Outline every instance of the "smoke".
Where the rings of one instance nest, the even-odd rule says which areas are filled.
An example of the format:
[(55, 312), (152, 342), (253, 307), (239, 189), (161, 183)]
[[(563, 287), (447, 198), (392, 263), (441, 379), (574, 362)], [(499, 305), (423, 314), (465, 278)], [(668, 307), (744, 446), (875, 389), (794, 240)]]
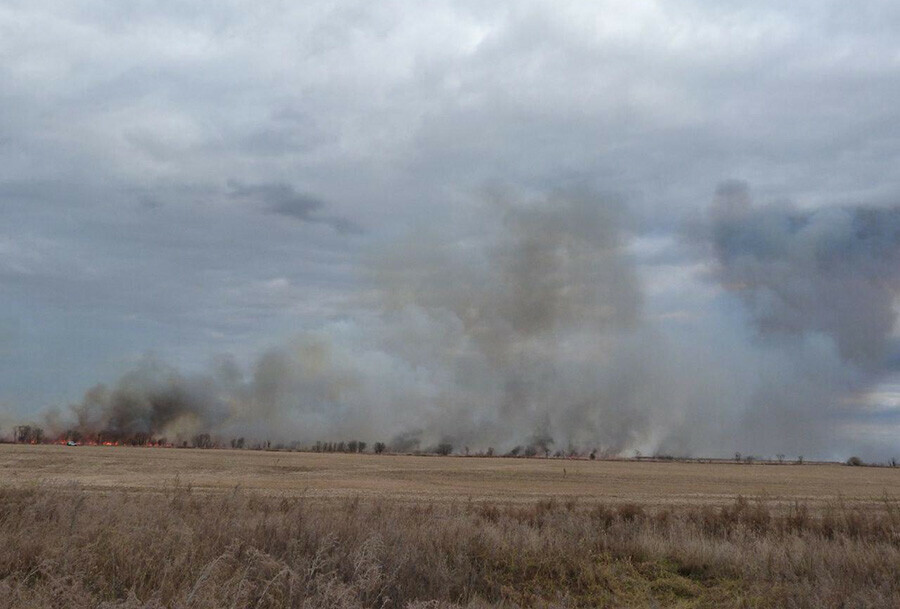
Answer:
[(802, 212), (787, 205), (753, 208), (745, 186), (729, 184), (720, 188), (712, 212), (712, 238), (723, 284), (738, 294), (751, 314), (753, 323), (760, 333), (772, 337), (799, 337), (820, 334), (833, 340), (843, 360), (875, 375), (884, 372), (896, 316), (894, 301), (900, 282), (900, 208), (841, 208)]
[[(802, 211), (788, 205), (754, 206), (745, 187), (731, 183), (720, 188), (701, 232), (686, 248), (674, 236), (677, 282), (698, 293), (716, 284), (715, 296), (681, 321), (648, 314), (652, 297), (636, 253), (632, 219), (626, 206), (582, 193), (557, 194), (525, 202), (490, 200), (464, 225), (421, 232), (370, 257), (362, 270), (369, 285), (356, 296), (357, 315), (265, 353), (247, 370), (225, 357), (203, 375), (184, 375), (150, 358), (111, 387), (96, 386), (61, 419), (84, 431), (181, 437), (197, 432), (306, 443), (356, 437), (371, 442), (382, 440), (401, 451), (444, 443), (503, 451), (522, 444), (541, 450), (596, 449), (609, 454), (667, 452), (678, 454), (786, 453), (827, 456), (848, 445), (839, 430), (864, 395), (897, 366), (894, 301), (900, 282), (900, 208), (842, 208)], [(709, 272), (694, 275), (683, 270), (700, 266)]]
[(223, 437), (247, 436), (257, 439), (296, 439), (293, 434), (302, 428), (308, 430), (307, 438), (330, 431), (334, 417), (339, 417), (342, 391), (354, 385), (350, 373), (343, 374), (331, 364), (328, 346), (309, 337), (266, 352), (257, 361), (248, 375), (231, 357), (220, 358), (206, 374), (186, 375), (152, 356), (146, 356), (111, 387), (99, 384), (87, 390), (81, 402), (73, 405), (64, 413), (52, 412), (45, 421), (55, 434), (69, 429), (85, 437), (114, 441), (156, 438), (184, 441), (200, 433), (211, 433)]
[[(683, 429), (670, 436), (688, 446), (725, 454), (727, 442), (744, 452), (755, 451), (770, 454), (790, 452), (834, 456), (849, 448), (874, 453), (896, 450), (896, 446), (876, 446), (876, 439), (861, 446), (848, 440), (847, 423), (866, 418), (867, 395), (896, 370), (895, 302), (900, 283), (900, 207), (840, 207), (801, 211), (790, 204), (754, 205), (746, 185), (732, 182), (721, 185), (711, 206), (705, 234), (713, 258), (711, 278), (741, 303), (740, 315), (706, 324), (732, 344), (717, 352), (728, 355), (719, 362), (711, 361), (704, 379), (713, 374), (741, 389), (724, 400), (720, 409), (734, 414), (729, 425), (713, 429), (698, 416), (687, 417), (693, 433)], [(698, 441), (697, 434), (705, 435), (707, 441)]]

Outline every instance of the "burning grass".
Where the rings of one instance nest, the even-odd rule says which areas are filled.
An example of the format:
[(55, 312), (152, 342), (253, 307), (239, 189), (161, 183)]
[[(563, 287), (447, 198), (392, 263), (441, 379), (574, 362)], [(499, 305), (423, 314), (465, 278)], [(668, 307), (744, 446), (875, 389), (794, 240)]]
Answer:
[(875, 508), (848, 507), (837, 503), (814, 515), (801, 504), (777, 511), (761, 501), (739, 499), (724, 507), (662, 508), (546, 500), (527, 504), (477, 502), (400, 504), (383, 500), (275, 498), (238, 490), (228, 493), (202, 493), (174, 484), (159, 493), (89, 492), (77, 487), (0, 490), (0, 607), (69, 606), (136, 607), (653, 607), (895, 607), (900, 605), (900, 505), (888, 499)]

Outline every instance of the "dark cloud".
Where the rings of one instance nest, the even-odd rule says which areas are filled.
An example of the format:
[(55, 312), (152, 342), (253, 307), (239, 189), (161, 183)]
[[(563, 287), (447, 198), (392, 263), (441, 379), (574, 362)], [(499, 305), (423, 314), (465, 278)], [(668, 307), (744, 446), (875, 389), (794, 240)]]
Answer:
[(144, 209), (149, 210), (155, 210), (161, 208), (163, 205), (163, 203), (157, 199), (152, 197), (145, 197), (147, 196), (139, 198), (139, 206)]
[(305, 221), (311, 221), (314, 214), (320, 211), (325, 205), (321, 200), (306, 194), (298, 193), (291, 186), (284, 184), (268, 184), (246, 185), (233, 181), (229, 181), (232, 196), (260, 200), (267, 205), (267, 211), (293, 217)]
[(324, 201), (311, 195), (297, 192), (292, 186), (283, 183), (257, 184), (250, 185), (230, 180), (228, 184), (231, 189), (231, 196), (263, 204), (267, 212), (284, 216), (308, 223), (326, 224), (339, 233), (346, 234), (360, 234), (363, 230), (349, 219), (321, 214), (326, 205)]
[(894, 305), (900, 285), (900, 207), (847, 207), (802, 211), (787, 205), (754, 207), (745, 186), (732, 183), (720, 187), (712, 212), (712, 240), (719, 264), (719, 275), (725, 287), (738, 293), (750, 311), (756, 326), (764, 334), (823, 334), (834, 340), (841, 355), (848, 362), (867, 369), (884, 370), (897, 315)]

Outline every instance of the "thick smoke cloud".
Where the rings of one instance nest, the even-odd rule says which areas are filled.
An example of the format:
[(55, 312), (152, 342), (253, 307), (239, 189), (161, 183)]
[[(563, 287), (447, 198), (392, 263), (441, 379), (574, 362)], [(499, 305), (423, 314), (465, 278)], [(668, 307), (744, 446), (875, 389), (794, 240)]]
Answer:
[(618, 453), (646, 433), (651, 411), (637, 407), (646, 358), (641, 288), (622, 228), (624, 209), (585, 195), (560, 195), (524, 204), (494, 202), (481, 210), (476, 233), (464, 238), (419, 234), (403, 245), (374, 257), (368, 272), (375, 282), (375, 299), (364, 327), (358, 324), (348, 336), (337, 333), (301, 338), (290, 346), (264, 353), (247, 378), (234, 363), (201, 377), (185, 377), (150, 360), (109, 389), (94, 387), (73, 410), (76, 427), (86, 432), (182, 435), (205, 429), (212, 432), (313, 441), (329, 435), (379, 433), (398, 444), (427, 446), (442, 441), (508, 448), (521, 442), (545, 446), (594, 445)]
[[(693, 427), (709, 438), (703, 443), (688, 428), (672, 434), (671, 441), (681, 438), (683, 445), (727, 454), (727, 440), (737, 450), (770, 454), (790, 452), (835, 456), (842, 450), (860, 450), (875, 454), (896, 448), (849, 441), (844, 427), (864, 412), (867, 395), (895, 369), (896, 298), (900, 284), (900, 208), (859, 206), (802, 210), (788, 204), (754, 205), (745, 184), (728, 183), (721, 186), (710, 210), (707, 236), (714, 260), (712, 277), (741, 303), (743, 314), (736, 319), (711, 324), (721, 335), (737, 338), (744, 320), (752, 333), (730, 345), (722, 362), (712, 362), (702, 378), (714, 374), (741, 388), (717, 408), (736, 415), (728, 428), (712, 428), (690, 415)], [(727, 360), (728, 371), (720, 369)]]
[(59, 422), (91, 433), (167, 435), (171, 440), (204, 431), (223, 438), (242, 436), (259, 440), (311, 442), (356, 437), (371, 442), (382, 440), (403, 451), (448, 442), (477, 449), (530, 445), (542, 450), (595, 449), (611, 454), (666, 452), (685, 455), (774, 454), (781, 453), (829, 456), (846, 446), (839, 429), (860, 398), (891, 370), (896, 316), (893, 305), (900, 280), (900, 210), (896, 208), (843, 208), (802, 211), (788, 205), (755, 206), (744, 185), (727, 184), (719, 189), (701, 233), (694, 233), (693, 251), (705, 251), (701, 266), (711, 270), (705, 281), (723, 288), (711, 307), (688, 321), (673, 325), (647, 314), (648, 299), (636, 257), (633, 223), (625, 206), (583, 193), (561, 193), (521, 203), (498, 197), (481, 207), (464, 225), (417, 231), (406, 241), (374, 253), (362, 270), (372, 287), (358, 293), (358, 315), (264, 353), (247, 372), (231, 359), (222, 359), (205, 375), (183, 375), (149, 358), (112, 388), (96, 387)]
[(74, 428), (84, 435), (97, 437), (112, 441), (130, 438), (144, 438), (195, 433), (218, 427), (227, 415), (227, 405), (220, 400), (214, 378), (186, 378), (177, 371), (157, 361), (146, 359), (142, 364), (125, 375), (111, 388), (101, 384), (86, 391), (83, 401), (72, 408), (75, 419)]
[[(484, 213), (485, 232), (481, 237), (449, 242), (440, 238), (417, 240), (412, 257), (405, 246), (376, 271), (401, 333), (392, 343), (419, 347), (405, 355), (407, 360), (450, 372), (426, 429), (439, 429), (450, 437), (480, 444), (524, 442), (533, 437), (553, 437), (563, 450), (569, 444), (595, 442), (612, 451), (619, 451), (643, 431), (646, 414), (633, 408), (637, 385), (629, 376), (641, 374), (641, 358), (630, 353), (642, 328), (642, 296), (637, 275), (621, 230), (624, 210), (585, 196), (555, 196), (523, 207), (499, 203)], [(612, 370), (629, 366), (632, 371), (620, 375)]]
[(331, 432), (340, 416), (343, 392), (354, 385), (350, 372), (341, 372), (331, 361), (328, 347), (316, 339), (308, 338), (265, 352), (246, 375), (239, 365), (228, 357), (220, 358), (207, 374), (187, 375), (151, 356), (147, 356), (111, 387), (101, 384), (88, 389), (80, 403), (73, 405), (68, 413), (54, 413), (48, 421), (56, 434), (65, 429), (77, 431), (83, 436), (113, 441), (164, 437), (170, 440), (185, 440), (200, 432), (223, 436), (247, 436), (258, 439), (311, 439)]

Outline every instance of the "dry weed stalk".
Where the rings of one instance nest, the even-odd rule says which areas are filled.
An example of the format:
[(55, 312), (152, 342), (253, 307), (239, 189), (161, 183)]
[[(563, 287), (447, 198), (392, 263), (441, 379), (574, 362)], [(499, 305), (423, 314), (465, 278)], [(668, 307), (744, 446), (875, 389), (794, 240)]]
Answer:
[(610, 505), (547, 501), (524, 506), (473, 502), (448, 505), (273, 498), (236, 491), (229, 494), (204, 494), (176, 484), (161, 493), (93, 493), (74, 488), (0, 489), (0, 608), (51, 606), (143, 608), (262, 607), (414, 608), (491, 607), (893, 607), (900, 606), (900, 505), (887, 497), (880, 509), (865, 511), (836, 502), (818, 515), (799, 503), (779, 511), (760, 500), (739, 499), (724, 508), (650, 509), (636, 504)]

